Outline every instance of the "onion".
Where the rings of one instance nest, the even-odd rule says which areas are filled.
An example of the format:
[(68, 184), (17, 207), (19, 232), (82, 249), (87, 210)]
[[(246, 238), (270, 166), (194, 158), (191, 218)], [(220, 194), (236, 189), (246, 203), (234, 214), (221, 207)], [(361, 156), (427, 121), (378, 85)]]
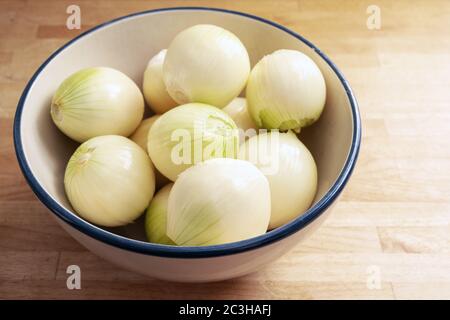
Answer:
[[(150, 129), (153, 124), (161, 115), (155, 115), (151, 117), (143, 120), (134, 133), (129, 138), (136, 143), (147, 153), (148, 135)], [(171, 181), (163, 175), (154, 167), (152, 162), (153, 169), (155, 174), (156, 185), (156, 189), (159, 189)]]
[(197, 103), (191, 103), (176, 107), (162, 115), (153, 125), (149, 131), (148, 144), (148, 150), (151, 160), (159, 171), (174, 182), (180, 173), (198, 162), (212, 158), (224, 157), (233, 158), (237, 157), (239, 142), (238, 131), (234, 122), (226, 113), (219, 109), (208, 105)]
[(169, 194), (172, 188), (173, 183), (164, 186), (161, 190), (159, 190), (156, 194), (152, 200), (146, 212), (145, 227), (147, 237), (150, 242), (169, 245), (174, 245), (175, 243), (171, 239), (167, 237), (166, 232), (167, 210), (168, 200)]
[(72, 206), (81, 217), (95, 224), (105, 226), (121, 226), (131, 222), (141, 215), (148, 205), (153, 196), (155, 185), (154, 173), (148, 156), (138, 145), (125, 137), (114, 135), (94, 137), (80, 145), (70, 159), (66, 169), (64, 179), (65, 191)]
[(155, 115), (149, 118), (145, 119), (144, 119), (135, 131), (130, 137), (130, 139), (134, 141), (136, 143), (143, 149), (147, 152), (148, 133), (151, 127), (154, 123), (160, 116), (161, 115)]
[(150, 60), (144, 73), (143, 82), (143, 93), (146, 101), (150, 106), (152, 110), (156, 113), (163, 113), (169, 110), (178, 104), (171, 98), (166, 89), (166, 87), (163, 81), (163, 65), (167, 50), (165, 49), (161, 51)]
[(173, 40), (168, 49), (163, 68), (163, 77), (167, 90), (173, 99), (180, 104), (185, 104), (191, 102), (199, 102), (212, 105), (220, 108), (225, 106), (243, 90), (250, 72), (250, 63), (248, 54), (245, 47), (235, 35), (220, 27), (212, 25), (195, 25), (179, 33)]
[(271, 193), (271, 216), (269, 230), (280, 226), (300, 215), (309, 208), (315, 196), (317, 188), (317, 168), (313, 157), (309, 151), (292, 132), (285, 133), (269, 132), (248, 139), (242, 147), (239, 154), (239, 158), (247, 160), (255, 164), (265, 175), (269, 182)]
[(80, 70), (63, 81), (57, 90), (52, 100), (51, 107), (51, 115), (54, 122), (61, 131), (71, 138), (79, 142), (83, 142), (93, 137), (104, 135), (118, 135), (129, 136), (136, 128), (142, 119), (144, 110), (144, 101), (140, 90), (132, 80), (122, 73), (114, 69), (103, 67), (94, 67)]
[(169, 195), (167, 219), (167, 234), (177, 245), (195, 246), (220, 244), (243, 240), (266, 233), (270, 217), (270, 189), (266, 178), (256, 167), (249, 162), (239, 160), (222, 158), (224, 159), (211, 159), (190, 168), (181, 174), (175, 183)]
[(246, 99), (241, 97), (237, 97), (231, 101), (223, 110), (234, 120), (238, 128), (241, 130), (240, 135), (240, 141), (241, 143), (245, 141), (245, 137), (256, 135), (256, 130), (257, 128), (253, 121), (248, 112), (247, 106)]
[(318, 119), (324, 107), (326, 96), (326, 87), (322, 73), (313, 60), (301, 52), (293, 50), (279, 50), (266, 56), (257, 63), (251, 72), (246, 91), (246, 96), (250, 114), (257, 125), (266, 129), (295, 130), (313, 123)]

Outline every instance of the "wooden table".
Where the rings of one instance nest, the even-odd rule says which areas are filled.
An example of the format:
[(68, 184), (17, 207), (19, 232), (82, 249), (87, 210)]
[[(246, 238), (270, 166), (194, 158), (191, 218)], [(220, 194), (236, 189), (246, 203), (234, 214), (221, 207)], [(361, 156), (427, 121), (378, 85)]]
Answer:
[[(446, 1), (305, 1), (277, 1), (260, 0), (238, 1), (34, 1), (0, 0), (0, 298), (192, 298), (241, 298), (293, 299), (376, 298), (399, 299), (420, 298), (450, 298), (450, 2)], [(131, 12), (160, 7), (194, 5), (220, 7), (252, 13), (278, 22), (300, 33), (318, 45), (342, 70), (352, 86), (359, 101), (363, 123), (363, 141), (358, 164), (352, 179), (331, 216), (316, 234), (281, 259), (259, 272), (240, 279), (219, 283), (195, 285), (175, 284), (149, 279), (117, 268), (88, 252), (63, 231), (33, 194), (21, 174), (15, 158), (12, 139), (12, 122), (19, 95), (33, 72), (51, 52), (76, 35), (79, 31), (65, 29), (67, 6), (76, 3), (81, 7), (82, 31), (94, 25)], [(75, 263), (82, 268), (82, 290), (66, 289), (66, 267)], [(381, 30), (370, 30), (365, 22), (371, 15), (365, 12), (372, 3), (381, 9)]]

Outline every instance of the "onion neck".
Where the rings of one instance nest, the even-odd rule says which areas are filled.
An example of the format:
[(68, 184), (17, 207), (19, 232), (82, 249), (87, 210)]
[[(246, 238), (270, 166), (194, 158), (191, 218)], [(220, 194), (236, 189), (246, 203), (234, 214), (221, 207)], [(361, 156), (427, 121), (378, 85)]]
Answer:
[(75, 153), (73, 158), (73, 162), (74, 166), (79, 168), (84, 166), (88, 164), (90, 159), (92, 158), (95, 149), (94, 147), (90, 147), (88, 148), (82, 148)]
[(78, 157), (76, 161), (77, 161), (77, 164), (81, 166), (82, 165), (86, 164), (89, 160), (91, 158), (92, 154), (93, 153), (89, 152), (84, 154), (83, 154)]
[(62, 114), (61, 106), (56, 102), (52, 102), (51, 107), (51, 113), (56, 121), (62, 121), (63, 117), (63, 112)]

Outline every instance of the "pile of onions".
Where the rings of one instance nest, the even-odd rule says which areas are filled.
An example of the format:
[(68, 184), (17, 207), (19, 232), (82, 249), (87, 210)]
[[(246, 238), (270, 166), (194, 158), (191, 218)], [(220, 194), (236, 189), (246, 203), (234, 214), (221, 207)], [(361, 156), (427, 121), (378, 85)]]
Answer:
[[(325, 105), (326, 93), (325, 81), (319, 68), (308, 56), (296, 50), (278, 50), (263, 57), (251, 70), (249, 56), (244, 44), (233, 33), (218, 26), (202, 24), (182, 30), (164, 50), (154, 52), (141, 76), (143, 80), (142, 93), (132, 79), (120, 71), (106, 67), (93, 67), (77, 71), (62, 82), (56, 91), (50, 107), (51, 118), (57, 127), (70, 138), (80, 143), (67, 164), (64, 181), (66, 195), (75, 212), (82, 218), (99, 226), (116, 227), (131, 223), (145, 212), (145, 231), (149, 242), (173, 246), (201, 246), (222, 244), (249, 239), (286, 224), (304, 213), (313, 203), (318, 185), (317, 167), (313, 156), (297, 136), (301, 128), (313, 124), (320, 116)], [(143, 120), (145, 102), (154, 114)], [(245, 91), (246, 97), (238, 96)]]

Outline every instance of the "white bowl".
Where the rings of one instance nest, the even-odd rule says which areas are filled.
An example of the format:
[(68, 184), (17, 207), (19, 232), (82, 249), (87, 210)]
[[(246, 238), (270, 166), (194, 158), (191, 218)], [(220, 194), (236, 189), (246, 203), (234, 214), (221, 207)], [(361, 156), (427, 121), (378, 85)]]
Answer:
[[(361, 130), (359, 114), (356, 101), (348, 84), (336, 67), (319, 49), (299, 35), (280, 25), (252, 15), (226, 10), (206, 8), (171, 8), (142, 12), (119, 18), (95, 27), (72, 40), (56, 51), (40, 66), (27, 85), (19, 101), (14, 124), (14, 135), (17, 157), (25, 177), (38, 198), (50, 209), (61, 226), (84, 246), (101, 257), (127, 269), (153, 277), (174, 281), (193, 282), (217, 281), (241, 276), (256, 270), (281, 256), (316, 229), (325, 218), (350, 177), (359, 150)], [(144, 242), (142, 218), (130, 226), (105, 230), (82, 219), (75, 214), (64, 193), (63, 178), (66, 163), (77, 145), (59, 132), (52, 122), (49, 111), (51, 98), (60, 82), (72, 73), (82, 68), (93, 66), (107, 66), (115, 68), (128, 75), (140, 85), (144, 69), (150, 57), (166, 47), (177, 33), (191, 25), (206, 23), (222, 26), (237, 35), (247, 48), (253, 66), (261, 57), (278, 49), (294, 49), (305, 53), (316, 62), (325, 77), (327, 88), (327, 103), (319, 121), (301, 132), (301, 139), (309, 148), (316, 159), (319, 175), (319, 186), (314, 204), (308, 211), (291, 222), (264, 235), (243, 241), (222, 245), (202, 247), (173, 247)]]

